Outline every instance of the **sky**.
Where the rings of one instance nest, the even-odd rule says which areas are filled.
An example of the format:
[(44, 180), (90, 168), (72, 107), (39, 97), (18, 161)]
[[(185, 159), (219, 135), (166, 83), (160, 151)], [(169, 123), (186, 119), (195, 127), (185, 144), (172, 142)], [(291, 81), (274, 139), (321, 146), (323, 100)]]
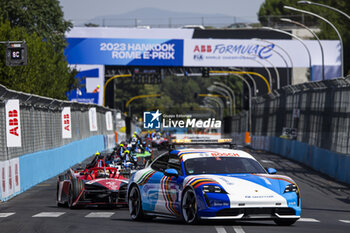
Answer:
[(256, 16), (260, 6), (265, 0), (127, 0), (120, 1), (122, 0), (59, 0), (65, 15), (65, 19), (71, 20), (74, 22), (82, 21), (92, 19), (99, 16), (110, 15), (117, 15), (126, 13), (137, 9), (146, 8), (155, 8), (168, 10), (178, 12), (183, 12), (207, 14), (222, 14), (230, 16), (243, 17), (256, 21)]

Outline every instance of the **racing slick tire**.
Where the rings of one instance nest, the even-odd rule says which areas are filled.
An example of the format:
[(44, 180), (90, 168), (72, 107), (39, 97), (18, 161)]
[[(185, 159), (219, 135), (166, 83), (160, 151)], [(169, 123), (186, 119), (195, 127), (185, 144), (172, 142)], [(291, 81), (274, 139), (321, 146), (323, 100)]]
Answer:
[(56, 203), (58, 207), (64, 207), (67, 205), (62, 203), (61, 203), (58, 201), (59, 197), (59, 182), (57, 182), (57, 188), (56, 199)]
[(57, 186), (56, 199), (56, 203), (58, 207), (63, 207), (67, 206), (65, 202), (64, 204), (59, 202), (58, 199), (59, 201), (59, 183), (64, 180), (64, 175), (59, 175), (58, 177)]
[(137, 221), (145, 221), (153, 219), (153, 216), (149, 216), (145, 215), (142, 209), (142, 204), (141, 195), (139, 189), (136, 185), (133, 185), (130, 190), (128, 197), (129, 208), (130, 216), (131, 219)]
[(83, 181), (80, 179), (71, 179), (70, 186), (69, 185), (68, 202), (68, 207), (71, 209), (75, 209), (79, 207), (79, 205), (78, 204), (74, 205), (72, 204), (76, 201), (80, 194), (83, 189), (84, 185)]
[(295, 223), (298, 219), (275, 219), (273, 220), (277, 225), (282, 226), (289, 226)]
[(183, 196), (181, 203), (182, 220), (186, 223), (189, 224), (195, 224), (199, 223), (199, 219), (197, 213), (197, 205), (196, 196), (194, 190), (190, 188), (187, 188), (184, 193)]

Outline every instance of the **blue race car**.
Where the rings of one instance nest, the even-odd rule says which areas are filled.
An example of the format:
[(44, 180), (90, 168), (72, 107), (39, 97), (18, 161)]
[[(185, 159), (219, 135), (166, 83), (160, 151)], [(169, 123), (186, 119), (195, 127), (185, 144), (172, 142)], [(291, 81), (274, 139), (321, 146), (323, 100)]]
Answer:
[(182, 218), (186, 223), (195, 223), (201, 220), (210, 219), (234, 219), (238, 220), (269, 219), (280, 225), (292, 225), (300, 218), (301, 208), (300, 191), (295, 182), (289, 177), (275, 174), (277, 170), (270, 168), (266, 171), (253, 156), (243, 151), (228, 149), (185, 149), (181, 150), (174, 150), (161, 155), (147, 168), (137, 171), (130, 180), (128, 188), (128, 201), (131, 220), (142, 220), (151, 219), (157, 216)]

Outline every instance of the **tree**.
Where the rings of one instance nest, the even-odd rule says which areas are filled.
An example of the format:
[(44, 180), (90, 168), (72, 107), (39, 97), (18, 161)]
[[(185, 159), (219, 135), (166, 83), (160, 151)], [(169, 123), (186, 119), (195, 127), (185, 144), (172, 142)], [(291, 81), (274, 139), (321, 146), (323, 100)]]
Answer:
[[(350, 24), (349, 20), (342, 15), (329, 9), (322, 7), (312, 5), (302, 4), (298, 4), (296, 0), (266, 0), (261, 6), (258, 13), (259, 21), (264, 25), (271, 23), (271, 16), (276, 16), (287, 15), (292, 17), (295, 21), (300, 21), (301, 17), (299, 12), (291, 11), (282, 7), (286, 5), (305, 10), (313, 12), (320, 15), (324, 17), (334, 24), (336, 28), (340, 31), (344, 44), (344, 73), (350, 74)], [(321, 31), (319, 34), (320, 39), (338, 40), (337, 34), (335, 32), (327, 23), (312, 16), (308, 16), (304, 15), (304, 23), (307, 25), (319, 25)], [(339, 0), (335, 1), (329, 0), (318, 0), (317, 2), (334, 7), (343, 11), (348, 14), (350, 14), (350, 0)], [(275, 22), (279, 21), (278, 17), (272, 17), (275, 21)]]
[(66, 47), (65, 32), (69, 30), (72, 26), (71, 22), (64, 20), (63, 13), (58, 0), (2, 0), (0, 3), (0, 41), (20, 41), (25, 40), (28, 48), (28, 65), (20, 67), (9, 67), (5, 66), (5, 56), (4, 46), (0, 47), (0, 83), (12, 89), (55, 98), (66, 99), (66, 94), (76, 83), (74, 77), (76, 73), (75, 69), (70, 69), (64, 55), (64, 48)]
[(99, 25), (94, 23), (88, 22), (90, 23), (85, 23), (84, 26), (87, 27), (99, 27)]
[[(214, 81), (224, 82), (225, 84), (233, 89), (236, 95), (242, 92), (242, 83), (238, 80), (233, 78), (213, 77), (208, 78), (196, 77), (188, 77), (166, 76), (160, 85), (140, 84), (132, 84), (132, 78), (124, 78), (116, 79), (115, 92), (115, 101), (118, 108), (122, 109), (123, 105), (128, 100), (134, 96), (160, 93), (161, 98), (148, 98), (135, 100), (131, 104), (131, 109), (134, 114), (138, 113), (137, 117), (142, 117), (142, 111), (149, 111), (158, 109), (163, 113), (168, 114), (190, 114), (199, 109), (202, 104), (204, 98), (195, 98), (194, 94), (199, 93), (204, 94), (208, 93), (207, 88), (212, 85)], [(238, 103), (236, 104), (240, 105), (240, 98), (237, 98)], [(124, 112), (128, 112), (127, 108)]]
[(66, 92), (74, 85), (75, 81), (74, 77), (76, 72), (68, 67), (68, 64), (62, 52), (57, 52), (55, 46), (51, 43), (47, 41), (43, 41), (42, 37), (35, 33), (28, 33), (26, 28), (22, 27), (11, 27), (9, 20), (4, 23), (0, 22), (0, 41), (12, 41), (25, 40), (28, 48), (28, 62), (27, 66), (23, 66), (9, 67), (5, 65), (5, 46), (0, 46), (0, 83), (11, 89), (59, 99), (66, 99)]
[(72, 23), (63, 19), (63, 13), (58, 0), (0, 0), (0, 18), (1, 18), (10, 22), (11, 27), (24, 27), (30, 33), (36, 33), (43, 38), (55, 45), (56, 50), (63, 50), (66, 46), (64, 34), (72, 27)]

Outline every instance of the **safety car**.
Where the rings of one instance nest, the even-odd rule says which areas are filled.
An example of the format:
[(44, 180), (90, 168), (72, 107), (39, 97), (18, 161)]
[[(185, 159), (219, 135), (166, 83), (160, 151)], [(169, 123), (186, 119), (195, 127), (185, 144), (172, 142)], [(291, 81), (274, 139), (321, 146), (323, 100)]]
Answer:
[(220, 148), (194, 149), (175, 149), (160, 156), (148, 167), (137, 172), (131, 177), (128, 188), (128, 201), (131, 219), (136, 220), (149, 219), (159, 216), (179, 218), (190, 224), (209, 219), (253, 220), (258, 219), (274, 220), (277, 225), (290, 225), (294, 223), (300, 218), (301, 208), (300, 190), (294, 180), (287, 176), (275, 174), (276, 170), (272, 168), (266, 170), (254, 157), (245, 151), (232, 149)]

